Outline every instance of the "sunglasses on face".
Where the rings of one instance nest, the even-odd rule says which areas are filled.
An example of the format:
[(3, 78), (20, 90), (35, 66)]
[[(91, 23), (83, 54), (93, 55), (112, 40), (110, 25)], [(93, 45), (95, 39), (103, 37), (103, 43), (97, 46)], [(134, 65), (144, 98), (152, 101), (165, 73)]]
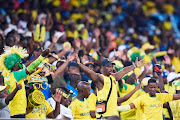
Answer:
[(42, 89), (46, 90), (48, 88), (48, 84), (46, 83), (32, 83), (30, 84), (29, 85), (29, 86), (33, 86), (35, 90), (36, 89)]

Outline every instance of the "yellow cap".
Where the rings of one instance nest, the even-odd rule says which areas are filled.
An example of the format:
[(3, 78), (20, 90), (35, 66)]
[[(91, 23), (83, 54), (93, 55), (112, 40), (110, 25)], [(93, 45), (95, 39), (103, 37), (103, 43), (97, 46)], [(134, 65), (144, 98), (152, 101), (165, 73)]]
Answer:
[(11, 87), (9, 85), (5, 85), (5, 86), (0, 85), (0, 91), (3, 91), (5, 89), (9, 89)]
[(145, 51), (145, 50), (150, 49), (154, 49), (155, 46), (148, 43), (146, 43), (142, 45), (141, 49)]
[(142, 86), (147, 86), (148, 84), (148, 80), (149, 82), (150, 77), (147, 77), (143, 78), (143, 79), (141, 83)]
[(63, 44), (63, 48), (66, 47), (70, 49), (71, 49), (71, 44), (68, 42), (64, 42)]

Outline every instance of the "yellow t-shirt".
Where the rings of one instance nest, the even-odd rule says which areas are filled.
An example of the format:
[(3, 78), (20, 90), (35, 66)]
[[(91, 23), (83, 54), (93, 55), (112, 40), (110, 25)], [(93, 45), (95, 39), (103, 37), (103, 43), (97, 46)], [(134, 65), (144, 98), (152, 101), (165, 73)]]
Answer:
[(173, 94), (161, 93), (156, 93), (156, 97), (150, 97), (148, 92), (147, 94), (146, 92), (146, 94), (139, 97), (133, 101), (133, 103), (138, 110), (138, 108), (142, 109), (142, 111), (145, 115), (147, 120), (163, 120), (163, 116), (162, 112), (163, 106), (164, 103), (169, 102), (173, 100)]
[[(96, 102), (97, 98), (95, 94), (93, 93), (91, 93), (87, 100), (89, 107), (89, 111), (95, 111), (96, 113)], [(97, 119), (95, 118), (89, 117), (91, 118), (89, 119)]]
[(169, 103), (169, 104), (173, 114), (173, 120), (180, 120), (180, 100), (176, 100)]
[(117, 84), (115, 79), (111, 74), (109, 77), (105, 76), (102, 74), (101, 74), (104, 79), (104, 84), (103, 89), (99, 90), (97, 90), (97, 98), (98, 102), (102, 101), (106, 101), (108, 96), (111, 85), (110, 76), (112, 80), (112, 89), (111, 94), (107, 103), (107, 108), (105, 113), (101, 114), (96, 113), (96, 118), (105, 117), (116, 115), (118, 115), (117, 106), (117, 89), (116, 84)]
[[(123, 97), (132, 91), (135, 87), (135, 85), (131, 85), (126, 83), (123, 83), (123, 88), (120, 88), (119, 86), (119, 96), (122, 97)], [(128, 111), (124, 111), (120, 113), (122, 119), (135, 119), (136, 117), (136, 113), (135, 109), (132, 109)], [(134, 100), (135, 99), (137, 98), (138, 94), (136, 91), (128, 100), (120, 104), (122, 105), (126, 105), (132, 103)]]
[(28, 101), (28, 104), (26, 118), (31, 118), (42, 119), (46, 119), (46, 118), (49, 113), (53, 112), (53, 109), (50, 104), (46, 101), (44, 103), (39, 106), (36, 107), (32, 106)]
[[(16, 87), (16, 81), (17, 83), (22, 85), (22, 89), (20, 90), (18, 90), (18, 91), (15, 95), (12, 101), (10, 101), (8, 107), (9, 105), (10, 115), (13, 116), (19, 114), (25, 114), (26, 112), (27, 103), (26, 94), (24, 82), (22, 78), (25, 76), (23, 75), (27, 76), (28, 75), (24, 74), (23, 73), (19, 81), (15, 79), (14, 73), (11, 73), (10, 75), (4, 78), (4, 81), (5, 85), (10, 85), (10, 88), (8, 89), (8, 93), (11, 93)], [(17, 72), (22, 72), (22, 70), (21, 70)]]
[[(136, 111), (136, 120), (145, 120), (146, 117), (145, 116), (142, 110), (142, 109), (137, 108)], [(139, 97), (147, 93), (142, 89), (141, 89), (137, 91), (137, 93)]]
[(74, 119), (90, 119), (90, 115), (88, 102), (84, 99), (84, 101), (79, 100), (77, 97), (74, 97), (69, 107), (72, 111), (72, 112)]

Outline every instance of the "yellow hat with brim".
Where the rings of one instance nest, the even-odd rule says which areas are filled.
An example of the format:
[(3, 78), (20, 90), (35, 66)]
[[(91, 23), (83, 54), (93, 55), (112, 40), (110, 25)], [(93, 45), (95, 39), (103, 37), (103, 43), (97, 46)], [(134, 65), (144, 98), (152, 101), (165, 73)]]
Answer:
[(142, 80), (141, 85), (143, 86), (147, 86), (148, 84), (148, 80), (149, 82), (150, 77), (146, 77)]
[(150, 49), (154, 49), (155, 47), (155, 46), (148, 43), (146, 43), (142, 45), (141, 49), (145, 51), (145, 50)]
[(71, 49), (71, 44), (68, 42), (64, 42), (63, 44), (63, 48), (67, 47), (67, 48)]
[(5, 89), (9, 89), (11, 87), (9, 85), (5, 85), (5, 86), (0, 85), (0, 91), (3, 91)]

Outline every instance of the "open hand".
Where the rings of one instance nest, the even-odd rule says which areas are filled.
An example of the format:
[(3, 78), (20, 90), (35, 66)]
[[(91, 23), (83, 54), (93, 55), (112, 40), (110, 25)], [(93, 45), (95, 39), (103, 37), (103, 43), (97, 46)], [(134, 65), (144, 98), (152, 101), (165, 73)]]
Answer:
[(69, 61), (73, 61), (75, 58), (75, 54), (69, 54), (67, 58), (68, 58)]
[(142, 59), (138, 61), (138, 59), (137, 57), (135, 63), (136, 67), (140, 67), (145, 65), (145, 63), (144, 59)]
[(58, 103), (60, 103), (62, 97), (61, 90), (57, 89), (56, 90), (55, 95), (52, 95), (52, 98)]
[(171, 65), (171, 61), (169, 56), (167, 55), (165, 55), (164, 58), (166, 60), (163, 60), (164, 64)]
[(76, 55), (75, 53), (76, 60), (78, 65), (79, 63), (80, 65), (80, 60), (77, 53)]

